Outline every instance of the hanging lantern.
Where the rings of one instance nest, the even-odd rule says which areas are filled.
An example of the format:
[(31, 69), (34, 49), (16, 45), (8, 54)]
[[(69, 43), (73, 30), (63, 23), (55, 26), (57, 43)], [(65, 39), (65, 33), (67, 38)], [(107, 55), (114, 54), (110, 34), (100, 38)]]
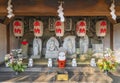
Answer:
[(22, 21), (16, 20), (13, 22), (13, 32), (16, 37), (22, 37), (24, 33), (24, 23)]
[(86, 21), (82, 20), (84, 21), (78, 21), (76, 26), (76, 30), (77, 36), (82, 37), (84, 37), (86, 34)]
[(59, 36), (60, 37), (64, 35), (64, 23), (59, 20), (58, 19), (55, 23), (55, 30), (56, 36)]
[(96, 35), (100, 37), (104, 37), (106, 35), (107, 29), (107, 24), (105, 20), (100, 20), (102, 21), (98, 21), (96, 24)]
[(34, 27), (34, 35), (37, 37), (41, 37), (43, 34), (43, 23), (40, 21), (38, 20), (33, 23)]

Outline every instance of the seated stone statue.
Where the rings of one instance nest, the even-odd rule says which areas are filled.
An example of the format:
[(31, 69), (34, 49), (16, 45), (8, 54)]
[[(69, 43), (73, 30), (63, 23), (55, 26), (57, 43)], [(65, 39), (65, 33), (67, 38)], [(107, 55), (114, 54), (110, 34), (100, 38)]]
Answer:
[(56, 50), (57, 52), (58, 49), (56, 44), (55, 46), (55, 41), (53, 40), (51, 40), (48, 45), (48, 50), (51, 51), (55, 51)]
[(58, 54), (59, 44), (58, 40), (54, 37), (51, 37), (48, 41), (46, 47), (46, 52), (45, 57), (48, 58), (57, 58)]

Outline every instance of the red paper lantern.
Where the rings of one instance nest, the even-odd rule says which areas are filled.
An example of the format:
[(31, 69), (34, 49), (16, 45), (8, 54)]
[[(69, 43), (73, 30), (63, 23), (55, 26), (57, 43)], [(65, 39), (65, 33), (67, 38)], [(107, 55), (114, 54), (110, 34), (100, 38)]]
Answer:
[(104, 37), (106, 35), (107, 29), (107, 22), (104, 20), (100, 20), (102, 21), (98, 21), (96, 24), (96, 35), (100, 37)]
[(59, 36), (60, 37), (64, 35), (64, 23), (59, 20), (58, 19), (55, 23), (55, 30), (56, 36)]
[(13, 32), (16, 37), (22, 37), (24, 33), (24, 23), (22, 21), (16, 20), (13, 22)]
[(38, 20), (33, 23), (34, 27), (34, 35), (37, 37), (41, 37), (43, 34), (43, 23), (40, 21)]
[(86, 21), (82, 20), (84, 21), (81, 21), (77, 22), (76, 29), (77, 36), (82, 37), (84, 37), (86, 34)]

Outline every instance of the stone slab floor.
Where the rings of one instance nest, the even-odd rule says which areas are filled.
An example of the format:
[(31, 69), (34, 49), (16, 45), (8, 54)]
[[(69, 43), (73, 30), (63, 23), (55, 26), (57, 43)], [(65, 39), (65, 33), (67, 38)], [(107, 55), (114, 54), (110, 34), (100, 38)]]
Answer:
[[(16, 72), (10, 71), (2, 71), (1, 69), (0, 74), (0, 83), (26, 83), (26, 82), (29, 83), (120, 83), (120, 73), (119, 71), (111, 72), (113, 73), (108, 73), (107, 75), (100, 71), (98, 70), (100, 69), (94, 68), (87, 66), (88, 67), (76, 68), (66, 68), (63, 70), (57, 68), (53, 68), (49, 69), (47, 68), (35, 69), (35, 72), (32, 68), (31, 70), (33, 71), (28, 71), (26, 70), (25, 72), (21, 73), (20, 72), (17, 76), (15, 73)], [(65, 72), (67, 71), (69, 77), (67, 81), (58, 81), (57, 78), (56, 78), (59, 73), (57, 73), (62, 71), (66, 71)], [(29, 70), (31, 69), (27, 69)]]

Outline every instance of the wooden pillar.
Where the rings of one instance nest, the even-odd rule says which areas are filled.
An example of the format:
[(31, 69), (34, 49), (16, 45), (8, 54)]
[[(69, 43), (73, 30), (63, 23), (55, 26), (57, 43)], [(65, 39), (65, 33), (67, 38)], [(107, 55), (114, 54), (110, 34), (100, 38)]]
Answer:
[(113, 51), (113, 25), (114, 24), (110, 23), (110, 47)]
[(10, 53), (10, 24), (8, 24), (6, 28), (6, 32), (7, 38), (6, 36), (7, 40), (7, 53)]
[(10, 22), (15, 18), (13, 17), (10, 19), (7, 17), (6, 16), (3, 23), (6, 25), (6, 34), (7, 38), (6, 36), (7, 40), (7, 53), (10, 53)]

